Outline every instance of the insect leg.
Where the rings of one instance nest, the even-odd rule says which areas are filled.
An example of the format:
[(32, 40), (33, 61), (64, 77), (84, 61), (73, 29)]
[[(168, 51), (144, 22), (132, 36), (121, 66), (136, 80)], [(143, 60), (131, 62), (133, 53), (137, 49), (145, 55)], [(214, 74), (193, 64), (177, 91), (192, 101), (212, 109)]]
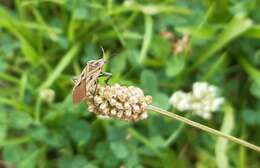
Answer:
[(95, 97), (98, 85), (98, 81), (95, 81), (95, 89), (93, 95), (93, 104), (94, 102), (94, 97)]
[(107, 85), (108, 83), (108, 82), (111, 78), (112, 77), (112, 73), (105, 72), (101, 72), (99, 76), (100, 77), (106, 77), (105, 82)]
[(72, 76), (72, 80), (74, 84), (76, 84), (79, 78), (78, 76), (74, 76), (73, 78)]

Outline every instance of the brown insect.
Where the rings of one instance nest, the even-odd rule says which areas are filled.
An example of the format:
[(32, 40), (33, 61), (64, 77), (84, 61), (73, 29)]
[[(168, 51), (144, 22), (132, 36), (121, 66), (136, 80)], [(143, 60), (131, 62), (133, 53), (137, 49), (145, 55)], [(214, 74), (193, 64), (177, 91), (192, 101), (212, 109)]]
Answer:
[(103, 67), (105, 63), (105, 61), (104, 59), (100, 59), (98, 60), (94, 60), (88, 61), (86, 66), (81, 73), (79, 77), (76, 77), (76, 79), (73, 79), (74, 83), (75, 84), (72, 92), (73, 102), (74, 104), (78, 104), (79, 103), (86, 98), (87, 93), (92, 91), (91, 89), (95, 88), (93, 95), (95, 93), (98, 82), (98, 78), (104, 76), (105, 76), (108, 78), (105, 80), (106, 84), (112, 75), (111, 74), (106, 72), (102, 72)]

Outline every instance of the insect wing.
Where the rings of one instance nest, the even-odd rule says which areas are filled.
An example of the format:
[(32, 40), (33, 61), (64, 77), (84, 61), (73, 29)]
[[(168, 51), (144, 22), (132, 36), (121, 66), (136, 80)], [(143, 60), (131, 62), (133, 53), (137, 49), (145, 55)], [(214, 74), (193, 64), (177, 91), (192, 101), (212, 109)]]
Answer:
[(80, 103), (86, 96), (86, 81), (84, 80), (80, 82), (80, 84), (74, 86), (72, 94), (73, 99), (73, 103), (76, 104)]
[(72, 95), (73, 97), (73, 103), (76, 104), (80, 103), (81, 101), (85, 99), (87, 93), (93, 91), (90, 89), (94, 89), (96, 86), (98, 78), (102, 70), (102, 68), (105, 62), (103, 59), (99, 59), (101, 60), (97, 60), (89, 61), (87, 65), (84, 69), (80, 76), (77, 80), (74, 80), (75, 85), (74, 86)]

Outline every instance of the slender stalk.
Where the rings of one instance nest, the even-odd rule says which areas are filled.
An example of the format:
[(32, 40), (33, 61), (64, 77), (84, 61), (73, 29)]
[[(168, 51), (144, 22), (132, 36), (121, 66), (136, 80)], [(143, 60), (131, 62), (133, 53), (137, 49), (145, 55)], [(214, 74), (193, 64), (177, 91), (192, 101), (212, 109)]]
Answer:
[(144, 144), (148, 147), (158, 156), (159, 156), (159, 152), (148, 139), (135, 130), (136, 129), (129, 128), (128, 131), (131, 135)]
[[(164, 147), (168, 147), (169, 146), (175, 141), (176, 141), (176, 140), (181, 133), (185, 127), (186, 126), (184, 122), (181, 122), (178, 127), (170, 136), (165, 142), (164, 145)], [(190, 117), (190, 113), (188, 113), (188, 115), (184, 116), (189, 118)]]
[(36, 101), (35, 110), (35, 119), (36, 123), (39, 123), (40, 121), (40, 114), (41, 116), (40, 112), (41, 113), (42, 99), (39, 95)]
[(150, 105), (149, 105), (148, 109), (150, 110), (161, 114), (175, 119), (202, 130), (215, 135), (218, 136), (222, 137), (226, 139), (234, 142), (249, 148), (258, 152), (260, 152), (260, 147), (255, 145), (248, 142), (235, 137), (221, 132), (217, 130), (211, 128), (201, 124), (193, 121), (186, 118), (173, 113), (167, 111), (157, 107)]

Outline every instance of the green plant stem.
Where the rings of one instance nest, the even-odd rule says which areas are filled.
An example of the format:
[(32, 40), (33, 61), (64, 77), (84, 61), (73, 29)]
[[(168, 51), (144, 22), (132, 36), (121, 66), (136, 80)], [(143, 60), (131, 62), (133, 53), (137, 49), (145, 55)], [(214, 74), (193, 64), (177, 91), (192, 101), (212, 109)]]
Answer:
[(74, 45), (65, 55), (56, 67), (53, 72), (43, 83), (39, 88), (39, 90), (40, 90), (50, 87), (61, 74), (66, 67), (70, 64), (72, 60), (76, 55), (78, 52), (80, 48), (80, 44), (78, 43)]
[(128, 131), (131, 135), (137, 139), (148, 147), (156, 154), (159, 156), (159, 152), (158, 151), (150, 142), (150, 141), (143, 136), (134, 129), (130, 128), (129, 127)]
[(29, 136), (26, 136), (22, 137), (18, 137), (13, 139), (3, 140), (5, 141), (0, 141), (0, 147), (7, 146), (9, 146), (19, 144), (25, 143), (31, 140), (31, 137)]
[[(242, 146), (241, 145), (239, 152), (239, 168), (246, 168), (246, 155), (247, 157), (246, 152), (247, 152), (246, 149), (247, 148), (245, 148)], [(245, 138), (246, 136), (245, 126), (243, 124), (242, 127), (242, 133), (241, 137)]]
[(234, 142), (249, 148), (258, 152), (260, 152), (260, 147), (243, 140), (240, 139), (227, 134), (223, 133), (222, 132), (211, 128), (201, 124), (193, 121), (186, 118), (173, 113), (167, 111), (157, 107), (150, 105), (149, 104), (148, 110), (150, 110), (161, 114), (175, 119), (202, 130), (209, 133), (213, 134), (217, 136), (222, 137), (226, 139)]
[[(229, 160), (227, 154), (228, 141), (225, 139), (219, 137), (216, 142), (215, 149), (216, 163), (219, 168), (229, 168), (230, 166)], [(233, 106), (227, 103), (223, 106), (224, 116), (224, 118), (221, 126), (221, 130), (220, 131), (227, 134), (230, 134), (234, 128), (235, 124), (234, 123), (234, 110)]]
[(39, 123), (40, 121), (40, 117), (41, 113), (40, 115), (41, 111), (42, 99), (39, 95), (36, 101), (35, 110), (35, 119), (36, 123)]
[[(165, 147), (167, 147), (173, 143), (178, 137), (182, 131), (185, 127), (185, 123), (183, 122), (181, 123), (180, 123), (178, 128), (171, 134), (169, 138), (165, 141), (164, 146)], [(190, 117), (190, 113), (188, 113), (188, 115), (184, 116), (189, 118)]]
[(151, 16), (149, 15), (145, 15), (145, 31), (143, 40), (142, 47), (140, 54), (140, 63), (144, 63), (142, 62), (146, 59), (148, 50), (151, 42), (153, 31), (153, 20)]

